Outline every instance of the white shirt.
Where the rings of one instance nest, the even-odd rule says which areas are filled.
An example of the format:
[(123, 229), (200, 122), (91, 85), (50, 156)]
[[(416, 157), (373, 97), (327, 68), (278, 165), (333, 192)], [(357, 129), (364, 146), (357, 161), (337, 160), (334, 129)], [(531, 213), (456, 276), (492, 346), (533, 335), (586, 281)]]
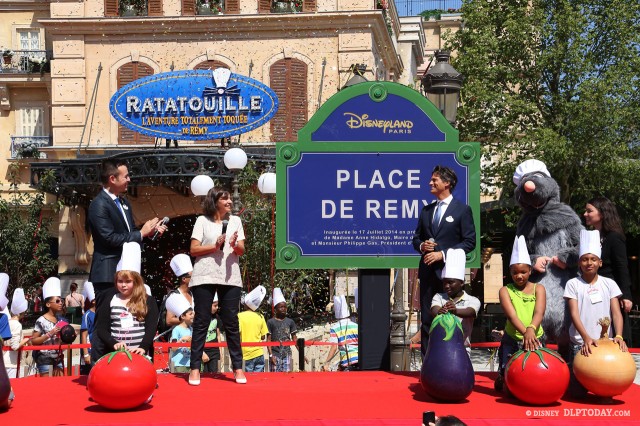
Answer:
[(127, 217), (124, 211), (125, 206), (124, 205), (121, 201), (121, 200), (116, 201), (117, 196), (111, 193), (105, 188), (102, 189), (106, 192), (116, 205), (124, 218), (126, 225), (130, 232), (131, 230), (131, 226), (128, 221)]
[(434, 217), (435, 217), (436, 209), (438, 209), (439, 207), (440, 211), (440, 220), (438, 224), (436, 225), (439, 225), (442, 219), (445, 215), (448, 205), (452, 202), (453, 198), (454, 197), (450, 194), (449, 196), (442, 200), (437, 200), (436, 203), (440, 203), (440, 207), (436, 206), (435, 210), (434, 208)]
[[(462, 296), (457, 300), (455, 302), (457, 308), (472, 308), (475, 312), (477, 314), (481, 308), (481, 303), (479, 299), (470, 295), (463, 291)], [(459, 317), (461, 320), (465, 347), (468, 353), (470, 353), (470, 336), (473, 329), (474, 317), (464, 317), (466, 318)], [(431, 307), (433, 308), (434, 306), (441, 307), (445, 305), (447, 301), (451, 300), (447, 293), (436, 293), (433, 297)]]

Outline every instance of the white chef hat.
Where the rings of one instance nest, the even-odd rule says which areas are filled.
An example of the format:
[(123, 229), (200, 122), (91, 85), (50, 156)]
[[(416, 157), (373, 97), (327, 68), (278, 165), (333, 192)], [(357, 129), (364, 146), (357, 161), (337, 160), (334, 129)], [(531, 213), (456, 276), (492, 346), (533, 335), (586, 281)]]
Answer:
[(176, 316), (179, 317), (189, 309), (192, 308), (191, 305), (184, 295), (180, 293), (172, 293), (166, 300), (166, 306), (167, 310)]
[(348, 304), (344, 295), (334, 296), (333, 300), (334, 304), (333, 303), (334, 312), (336, 319), (340, 320), (341, 319), (348, 318), (350, 314), (349, 308)]
[(83, 289), (82, 294), (89, 302), (92, 302), (95, 298), (95, 292), (94, 288), (93, 283), (89, 281), (85, 281), (83, 285)]
[(218, 295), (217, 290), (214, 294), (213, 302), (218, 302)]
[[(9, 282), (9, 278), (8, 274), (4, 273), (0, 273), (0, 311), (1, 311), (5, 310), (7, 305), (9, 301), (6, 295), (8, 287)], [(8, 316), (8, 311), (7, 314)]]
[(61, 296), (61, 292), (60, 279), (56, 277), (49, 277), (43, 285), (43, 299), (45, 300), (50, 297)]
[(6, 294), (8, 288), (9, 280), (9, 275), (3, 272), (4, 273), (0, 273), (0, 293), (2, 294)]
[(354, 290), (354, 303), (355, 311), (358, 312), (359, 301), (358, 300), (359, 291), (359, 287), (355, 287)]
[(531, 266), (531, 261), (526, 244), (525, 237), (522, 235), (515, 237), (512, 252), (510, 260), (510, 266), (516, 264), (526, 264)]
[(601, 249), (600, 234), (598, 230), (581, 230), (580, 236), (579, 257), (581, 257), (585, 254), (590, 253), (596, 255), (599, 259), (601, 256)]
[(545, 164), (538, 160), (534, 159), (530, 159), (525, 161), (518, 165), (513, 176), (513, 181), (515, 185), (519, 185), (521, 180), (523, 176), (527, 174), (536, 172), (540, 172), (544, 174), (549, 177), (551, 176)]
[(181, 277), (184, 275), (193, 271), (192, 263), (190, 257), (186, 254), (182, 253), (174, 256), (170, 262), (170, 266), (174, 273), (177, 277)]
[(273, 306), (277, 305), (282, 302), (286, 303), (286, 301), (281, 289), (279, 288), (274, 288), (273, 293)]
[(133, 271), (139, 273), (141, 272), (141, 249), (140, 245), (136, 242), (128, 242), (123, 244), (123, 249), (121, 258), (117, 265), (116, 271), (120, 271), (124, 270)]
[(16, 288), (13, 294), (11, 306), (11, 311), (14, 315), (18, 315), (24, 312), (28, 309), (28, 302), (25, 297), (24, 290), (21, 288)]
[(448, 278), (451, 279), (458, 279), (464, 281), (465, 277), (466, 259), (465, 253), (463, 249), (448, 249), (446, 253), (446, 260), (445, 265), (442, 271), (442, 279)]
[(254, 311), (258, 309), (263, 300), (266, 295), (266, 291), (265, 286), (259, 285), (246, 295), (244, 299), (244, 304), (252, 310)]
[(9, 301), (5, 294), (0, 294), (0, 314), (5, 314), (8, 316), (10, 316), (8, 311), (7, 309), (7, 305)]
[(151, 289), (149, 285), (145, 284), (144, 285), (146, 294), (149, 296), (152, 296)]

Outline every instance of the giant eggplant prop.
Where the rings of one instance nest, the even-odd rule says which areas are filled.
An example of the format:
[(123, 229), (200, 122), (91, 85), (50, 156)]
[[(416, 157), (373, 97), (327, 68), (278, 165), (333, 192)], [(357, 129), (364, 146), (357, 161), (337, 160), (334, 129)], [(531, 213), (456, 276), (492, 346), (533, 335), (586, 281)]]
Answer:
[(439, 400), (454, 402), (464, 400), (473, 390), (475, 379), (472, 363), (465, 348), (462, 328), (460, 320), (454, 315), (449, 312), (435, 317), (431, 325), (429, 342), (421, 370), (420, 379), (423, 389), (432, 397)]

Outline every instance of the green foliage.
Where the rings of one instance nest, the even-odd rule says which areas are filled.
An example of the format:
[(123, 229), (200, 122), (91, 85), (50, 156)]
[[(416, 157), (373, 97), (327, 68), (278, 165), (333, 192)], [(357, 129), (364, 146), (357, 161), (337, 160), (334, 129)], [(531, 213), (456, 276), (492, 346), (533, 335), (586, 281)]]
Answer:
[[(8, 273), (10, 280), (9, 295), (15, 287), (23, 287), (27, 293), (32, 287), (42, 283), (57, 270), (57, 260), (51, 257), (49, 241), (52, 221), (51, 211), (45, 209), (45, 196), (43, 192), (27, 193), (19, 190), (20, 181), (18, 176), (21, 163), (12, 163), (9, 167), (8, 175), (10, 184), (8, 190), (9, 197), (0, 198), (0, 272)], [(44, 183), (51, 182), (55, 180), (52, 172), (40, 177)]]
[[(246, 237), (246, 252), (242, 259), (243, 284), (247, 291), (261, 284), (265, 286), (270, 295), (274, 287), (280, 287), (288, 301), (289, 307), (288, 315), (296, 320), (300, 327), (303, 319), (306, 324), (316, 323), (325, 317), (326, 313), (324, 309), (328, 302), (328, 291), (329, 275), (327, 270), (275, 270), (275, 199), (273, 195), (268, 196), (259, 192), (256, 183), (263, 170), (257, 169), (255, 164), (250, 162), (239, 177), (241, 189), (241, 198), (245, 209), (241, 214)], [(266, 303), (261, 308), (269, 318), (271, 314)]]
[(632, 234), (640, 234), (640, 227), (635, 219), (640, 212), (640, 204), (637, 183), (640, 177), (639, 152), (640, 93), (638, 87), (640, 68), (640, 3), (623, 0), (533, 0), (475, 0), (463, 2), (464, 29), (448, 36), (448, 48), (459, 52), (452, 65), (466, 77), (458, 117), (461, 140), (480, 141), (483, 146), (483, 191), (489, 194), (501, 189), (503, 198), (511, 198), (513, 189), (512, 176), (517, 164), (528, 157), (544, 161), (560, 186), (562, 200), (581, 212), (587, 199), (601, 194), (613, 200), (626, 218), (626, 230)]

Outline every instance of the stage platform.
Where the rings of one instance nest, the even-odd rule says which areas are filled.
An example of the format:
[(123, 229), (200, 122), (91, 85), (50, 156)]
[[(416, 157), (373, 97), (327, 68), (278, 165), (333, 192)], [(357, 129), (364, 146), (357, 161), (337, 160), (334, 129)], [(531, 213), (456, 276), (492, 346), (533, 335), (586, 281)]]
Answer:
[(47, 378), (30, 377), (11, 380), (17, 397), (10, 410), (0, 414), (0, 424), (9, 426), (40, 425), (192, 425), (310, 426), (363, 426), (367, 425), (410, 426), (420, 425), (423, 411), (433, 410), (438, 415), (454, 414), (470, 425), (571, 425), (576, 424), (621, 425), (640, 424), (640, 386), (634, 384), (626, 393), (607, 403), (594, 397), (578, 402), (565, 400), (548, 407), (532, 407), (498, 394), (492, 388), (496, 373), (477, 373), (474, 392), (462, 403), (439, 403), (425, 394), (420, 385), (418, 372), (375, 372), (247, 373), (248, 385), (235, 384), (231, 374), (203, 376), (199, 387), (188, 386), (186, 375), (158, 374), (159, 387), (150, 403), (126, 412), (110, 412), (92, 402), (86, 389), (86, 376)]

